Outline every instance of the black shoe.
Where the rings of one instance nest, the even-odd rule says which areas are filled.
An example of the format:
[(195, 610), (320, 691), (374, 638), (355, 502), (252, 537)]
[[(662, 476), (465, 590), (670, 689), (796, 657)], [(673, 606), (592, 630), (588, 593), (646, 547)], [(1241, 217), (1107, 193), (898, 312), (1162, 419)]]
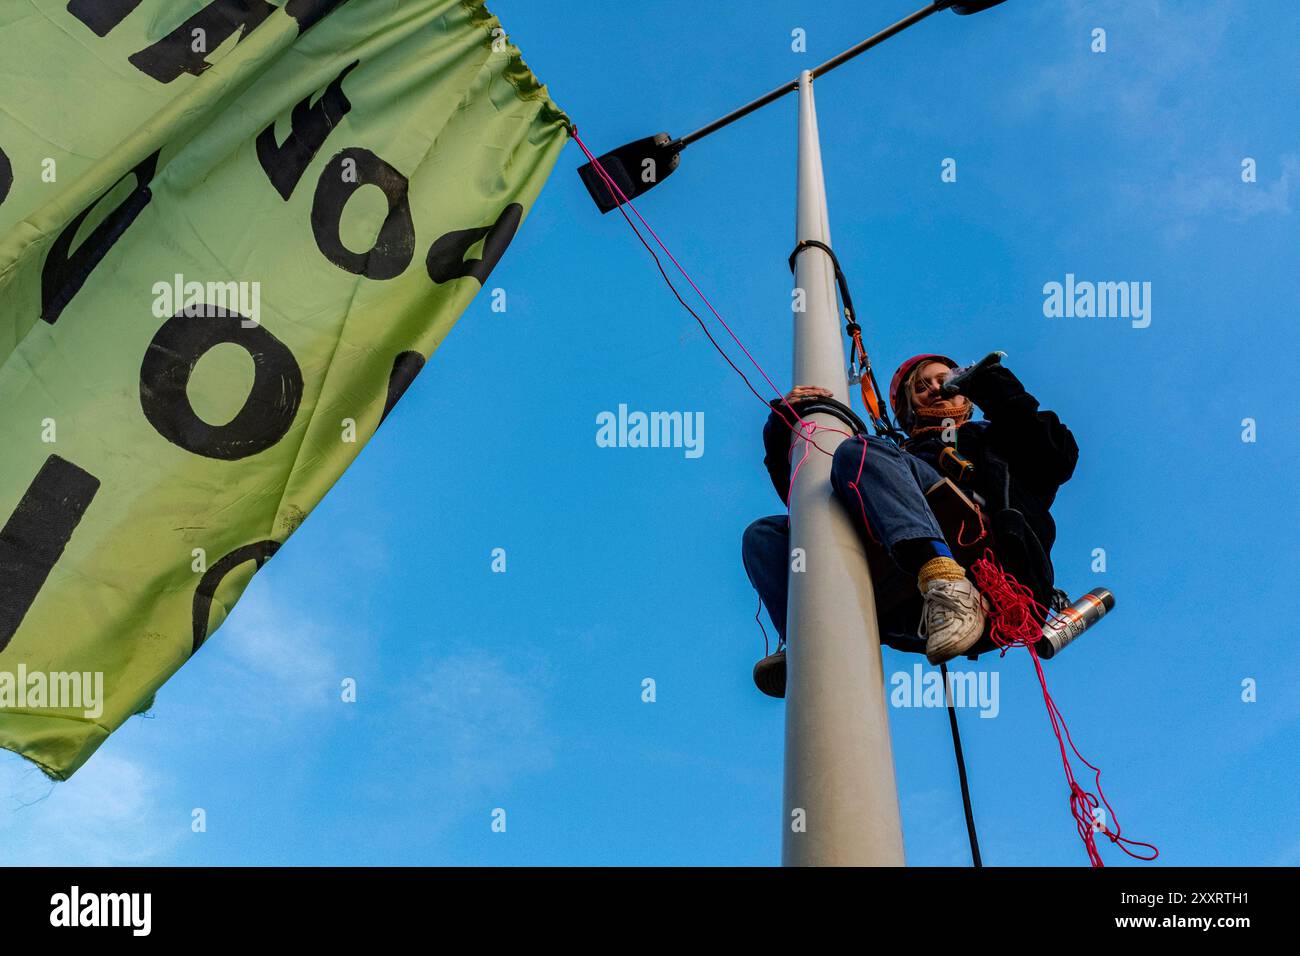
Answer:
[(775, 698), (784, 699), (786, 690), (786, 655), (783, 649), (778, 651), (760, 660), (755, 666), (753, 672), (753, 679), (758, 689), (766, 695)]

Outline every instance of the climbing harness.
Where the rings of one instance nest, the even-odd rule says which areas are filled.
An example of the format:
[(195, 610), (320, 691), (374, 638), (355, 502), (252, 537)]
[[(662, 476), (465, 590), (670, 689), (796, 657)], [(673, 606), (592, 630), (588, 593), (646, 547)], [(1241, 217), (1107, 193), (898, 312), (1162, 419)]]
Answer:
[(847, 280), (836, 255), (830, 246), (818, 240), (800, 240), (788, 258), (789, 269), (794, 273), (798, 256), (807, 249), (816, 249), (826, 253), (832, 264), (845, 321), (845, 330), (850, 339), (850, 356), (848, 372), (848, 383), (860, 385), (862, 399), (877, 434), (899, 443), (903, 437), (890, 418), (887, 404), (882, 400), (869, 357), (864, 345), (861, 326), (857, 321)]
[[(1065, 615), (1064, 602), (1048, 611), (1035, 600), (1032, 592), (1000, 567), (992, 550), (988, 548), (970, 568), (973, 579), (990, 604), (990, 637), (1003, 656), (1013, 647), (1024, 646), (1030, 654), (1057, 741), (1070, 791), (1070, 808), (1093, 867), (1104, 865), (1097, 850), (1095, 833), (1103, 833), (1126, 854), (1140, 860), (1154, 860), (1160, 853), (1154, 845), (1121, 836), (1119, 823), (1100, 786), (1100, 770), (1078, 752), (1060, 711), (1047, 689), (1040, 658), (1053, 656), (1038, 650), (1040, 640), (1045, 650), (1051, 640), (1046, 634), (1074, 632), (1053, 646), (1053, 654), (1103, 615), (1106, 606), (1102, 597), (1085, 608), (1075, 607), (1077, 616)], [(792, 471), (792, 479), (814, 448), (824, 454), (832, 454), (815, 442), (816, 430), (830, 430), (849, 437), (863, 435), (863, 464), (868, 446), (865, 423), (847, 406), (835, 400), (822, 398), (791, 404), (578, 135), (575, 127), (573, 137), (602, 181), (620, 201), (618, 207), (628, 225), (653, 258), (661, 275), (680, 304), (692, 315), (712, 344), (755, 396), (771, 408), (805, 442), (804, 455)], [(850, 342), (849, 381), (860, 385), (863, 402), (877, 435), (901, 446), (905, 437), (891, 419), (889, 405), (882, 400), (854, 310), (847, 282), (833, 250), (821, 241), (803, 240), (795, 248), (788, 261), (793, 272), (797, 255), (813, 247), (831, 258)], [(623, 207), (630, 208), (637, 219), (778, 397), (766, 401), (716, 339), (701, 316), (683, 299), (654, 250)], [(941, 666), (974, 866), (982, 866), (972, 809), (963, 752), (945, 664)], [(774, 654), (767, 655), (755, 668), (754, 681), (769, 696), (784, 697), (786, 664), (783, 640)], [(1095, 773), (1095, 796), (1076, 781), (1065, 745), (1067, 740), (1074, 755)], [(851, 430), (843, 431), (808, 421), (803, 415), (822, 412), (833, 416)], [(971, 463), (953, 452), (946, 470), (956, 468), (959, 476), (970, 474)], [(967, 545), (983, 540), (989, 533), (979, 516), (979, 536)], [(1109, 812), (1114, 829), (1096, 813), (1103, 804)], [(1129, 847), (1144, 847), (1152, 851), (1149, 857), (1133, 852)], [(1009, 472), (1004, 478), (1004, 496), (1009, 504)], [(863, 503), (856, 481), (851, 486)], [(891, 382), (891, 400), (899, 378)]]

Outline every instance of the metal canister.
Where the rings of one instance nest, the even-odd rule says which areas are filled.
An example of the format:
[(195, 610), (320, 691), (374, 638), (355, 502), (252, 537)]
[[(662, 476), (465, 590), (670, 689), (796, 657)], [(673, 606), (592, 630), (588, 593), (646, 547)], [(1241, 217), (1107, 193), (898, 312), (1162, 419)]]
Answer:
[(1113, 595), (1107, 588), (1096, 588), (1081, 596), (1070, 605), (1049, 617), (1043, 628), (1043, 640), (1037, 642), (1036, 647), (1039, 657), (1049, 660), (1114, 608), (1115, 600)]

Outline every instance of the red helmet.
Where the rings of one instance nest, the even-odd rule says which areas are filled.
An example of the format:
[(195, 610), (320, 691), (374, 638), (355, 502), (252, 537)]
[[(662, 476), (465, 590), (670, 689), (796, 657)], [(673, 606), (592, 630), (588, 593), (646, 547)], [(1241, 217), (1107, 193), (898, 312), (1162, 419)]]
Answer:
[(889, 389), (889, 395), (891, 406), (900, 426), (907, 430), (910, 423), (903, 418), (909, 418), (910, 401), (903, 402), (900, 395), (904, 381), (913, 369), (923, 362), (932, 361), (942, 362), (951, 368), (959, 367), (957, 362), (947, 356), (936, 354), (919, 354), (908, 359), (900, 365), (892, 377)]

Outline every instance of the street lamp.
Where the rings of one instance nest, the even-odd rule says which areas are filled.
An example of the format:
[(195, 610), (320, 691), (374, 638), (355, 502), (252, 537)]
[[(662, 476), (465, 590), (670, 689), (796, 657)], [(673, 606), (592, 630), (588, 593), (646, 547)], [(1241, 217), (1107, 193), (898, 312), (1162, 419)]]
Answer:
[[(665, 132), (633, 141), (598, 157), (600, 164), (627, 198), (634, 199), (647, 192), (678, 168), (681, 152), (689, 145), (797, 89), (800, 81), (796, 78), (678, 140)], [(1006, 0), (937, 0), (809, 71), (815, 79), (936, 12), (947, 8), (959, 15), (970, 15), (1000, 4)], [(601, 213), (608, 213), (621, 204), (590, 162), (578, 167), (578, 174)]]

